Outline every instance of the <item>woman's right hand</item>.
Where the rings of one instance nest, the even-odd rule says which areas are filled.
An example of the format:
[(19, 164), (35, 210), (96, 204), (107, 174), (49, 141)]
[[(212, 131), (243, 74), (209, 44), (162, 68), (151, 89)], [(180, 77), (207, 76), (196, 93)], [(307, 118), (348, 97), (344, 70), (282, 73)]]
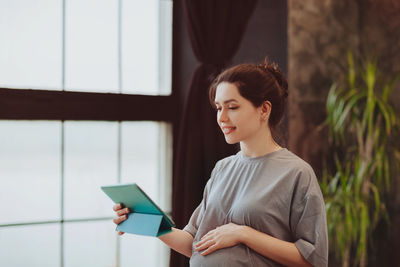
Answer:
[[(113, 206), (113, 210), (115, 211), (117, 216), (113, 219), (113, 222), (118, 225), (119, 224), (127, 219), (128, 215), (130, 212), (129, 208), (123, 208), (122, 204), (119, 203)], [(124, 234), (124, 232), (119, 231), (118, 234), (120, 235)]]

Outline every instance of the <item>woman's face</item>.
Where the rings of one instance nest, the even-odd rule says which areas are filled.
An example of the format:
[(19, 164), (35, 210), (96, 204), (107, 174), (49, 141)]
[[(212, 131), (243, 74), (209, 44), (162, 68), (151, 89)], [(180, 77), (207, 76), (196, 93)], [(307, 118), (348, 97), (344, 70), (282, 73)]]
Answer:
[(265, 113), (261, 107), (257, 108), (248, 100), (240, 95), (238, 88), (234, 84), (223, 82), (218, 85), (216, 89), (215, 102), (217, 110), (217, 121), (225, 137), (226, 143), (233, 144), (240, 142), (245, 142), (257, 137), (261, 134), (265, 134), (265, 123), (263, 123), (265, 117)]

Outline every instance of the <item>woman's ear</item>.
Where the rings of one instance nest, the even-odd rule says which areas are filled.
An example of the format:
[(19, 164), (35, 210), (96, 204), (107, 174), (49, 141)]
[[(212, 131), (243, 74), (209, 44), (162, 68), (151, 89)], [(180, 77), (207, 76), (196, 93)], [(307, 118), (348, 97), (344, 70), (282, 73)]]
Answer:
[(272, 105), (270, 101), (264, 101), (261, 107), (261, 116), (263, 120), (268, 120), (271, 113)]

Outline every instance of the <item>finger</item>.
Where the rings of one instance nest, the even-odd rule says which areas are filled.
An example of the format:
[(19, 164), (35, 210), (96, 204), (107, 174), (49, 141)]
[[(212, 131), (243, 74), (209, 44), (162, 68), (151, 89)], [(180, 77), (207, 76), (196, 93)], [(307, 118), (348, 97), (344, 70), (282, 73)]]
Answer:
[(205, 239), (204, 239), (195, 244), (195, 247), (196, 249), (202, 245), (209, 240)]
[(201, 245), (205, 243), (206, 242), (207, 242), (212, 239), (212, 235), (209, 233), (205, 235), (199, 240), (201, 241), (197, 242), (195, 246), (196, 246), (196, 247)]
[(208, 248), (214, 245), (215, 245), (216, 242), (215, 241), (211, 239), (212, 240), (207, 240), (207, 241), (200, 244), (199, 243), (195, 246), (197, 251), (200, 251)]
[(118, 235), (123, 235), (125, 233), (120, 231), (119, 230)]
[(117, 211), (117, 215), (119, 216), (123, 216), (122, 215), (130, 213), (130, 212), (129, 208), (123, 208), (125, 209), (121, 209)]
[(204, 256), (205, 256), (212, 253), (218, 249), (218, 245), (216, 244), (215, 244), (211, 246), (207, 249), (200, 254)]
[(118, 211), (118, 210), (122, 209), (122, 204), (120, 203), (118, 203), (114, 205), (113, 208), (114, 211)]
[(199, 240), (201, 240), (205, 239), (212, 235), (213, 234), (215, 230), (212, 230), (210, 231)]
[(116, 224), (120, 224), (121, 222), (126, 220), (127, 219), (127, 215), (122, 215), (124, 216), (120, 216), (113, 219), (113, 222)]

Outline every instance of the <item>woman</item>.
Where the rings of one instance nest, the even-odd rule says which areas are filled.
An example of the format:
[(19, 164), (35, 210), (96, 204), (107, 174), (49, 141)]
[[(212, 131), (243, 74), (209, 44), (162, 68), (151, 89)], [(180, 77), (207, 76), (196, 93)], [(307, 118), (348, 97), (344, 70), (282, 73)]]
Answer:
[[(202, 202), (193, 213), (187, 226), (182, 230), (177, 229), (159, 238), (173, 249), (189, 257), (191, 266), (302, 266), (327, 266), (328, 244), (324, 201), (314, 172), (308, 164), (285, 148), (281, 147), (273, 138), (273, 133), (284, 115), (284, 108), (287, 96), (287, 83), (284, 77), (274, 64), (263, 63), (258, 65), (250, 64), (238, 65), (224, 71), (215, 79), (210, 88), (210, 101), (217, 111), (217, 121), (225, 137), (226, 142), (230, 144), (240, 143), (241, 152), (218, 161), (205, 188)], [(114, 206), (117, 216), (113, 221), (117, 224), (125, 220), (129, 210), (118, 205)]]

